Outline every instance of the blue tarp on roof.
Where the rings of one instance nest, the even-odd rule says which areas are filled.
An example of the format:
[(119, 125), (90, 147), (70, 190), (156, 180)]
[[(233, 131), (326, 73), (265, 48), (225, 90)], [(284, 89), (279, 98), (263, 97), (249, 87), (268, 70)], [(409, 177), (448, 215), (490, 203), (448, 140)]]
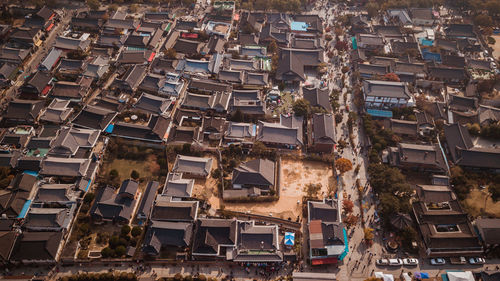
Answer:
[(19, 219), (27, 217), (26, 216), (28, 211), (31, 204), (32, 200), (27, 200), (24, 205), (20, 213), (17, 218)]
[(86, 192), (88, 191), (91, 184), (91, 180), (89, 180), (87, 185), (85, 189), (85, 193)]
[(294, 243), (295, 239), (295, 233), (291, 232), (285, 232), (284, 243), (285, 245), (289, 246), (293, 246), (295, 242)]
[(112, 133), (114, 128), (114, 124), (109, 124), (105, 130), (106, 133)]
[(307, 31), (308, 25), (306, 22), (298, 22), (293, 21), (295, 22), (291, 22), (291, 30), (294, 31)]
[(414, 277), (418, 279), (429, 279), (429, 274), (424, 272), (415, 272)]
[(384, 110), (371, 109), (367, 109), (367, 113), (373, 116), (377, 117), (392, 118), (393, 116), (393, 115), (392, 111)]
[(257, 127), (258, 126), (254, 124), (250, 126), (250, 135), (252, 136), (256, 136)]
[(441, 55), (438, 53), (434, 53), (424, 50), (422, 52), (423, 59), (427, 61), (432, 61), (441, 62)]
[(432, 40), (431, 40), (424, 38), (420, 38), (420, 44), (424, 46), (433, 46), (434, 41)]
[(25, 170), (23, 173), (37, 177), (38, 177), (39, 173), (38, 175), (38, 172), (35, 171)]
[(339, 256), (338, 260), (343, 260), (349, 251), (348, 239), (347, 235), (346, 230), (347, 229), (343, 228), (343, 232), (345, 248), (344, 252)]

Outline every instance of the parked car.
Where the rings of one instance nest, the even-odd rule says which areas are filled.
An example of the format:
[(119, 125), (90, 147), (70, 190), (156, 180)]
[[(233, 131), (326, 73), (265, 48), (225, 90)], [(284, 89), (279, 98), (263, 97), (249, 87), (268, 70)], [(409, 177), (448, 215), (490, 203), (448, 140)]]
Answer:
[(419, 263), (417, 259), (413, 258), (406, 258), (404, 259), (403, 260), (403, 264), (406, 265), (411, 266), (415, 266), (419, 264), (417, 263)]
[(458, 265), (462, 264), (466, 264), (467, 263), (467, 259), (466, 261), (465, 257), (452, 257), (454, 258), (450, 258), (450, 263), (453, 264)]
[(442, 265), (446, 264), (446, 261), (442, 258), (434, 258), (430, 260), (431, 265)]
[(376, 265), (381, 265), (379, 266), (387, 265), (389, 264), (389, 260), (387, 259), (379, 259), (377, 260), (376, 261)]
[(480, 257), (474, 257), (469, 259), (469, 263), (475, 265), (480, 265), (485, 264), (485, 259)]
[(389, 259), (389, 265), (392, 266), (401, 266), (403, 265), (403, 261), (400, 259)]

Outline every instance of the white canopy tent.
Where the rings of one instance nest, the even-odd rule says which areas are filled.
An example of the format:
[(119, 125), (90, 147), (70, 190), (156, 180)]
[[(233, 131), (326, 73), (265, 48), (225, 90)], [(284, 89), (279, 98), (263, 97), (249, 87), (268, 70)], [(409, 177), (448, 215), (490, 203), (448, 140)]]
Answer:
[(471, 271), (466, 271), (464, 272), (447, 272), (447, 276), (449, 281), (475, 281), (475, 280)]
[(412, 279), (409, 275), (409, 274), (405, 272), (405, 273), (402, 274), (402, 279), (405, 281), (411, 281)]
[(385, 274), (382, 272), (376, 272), (374, 273), (376, 278), (380, 278), (384, 280), (382, 281), (394, 281), (394, 278), (392, 274)]

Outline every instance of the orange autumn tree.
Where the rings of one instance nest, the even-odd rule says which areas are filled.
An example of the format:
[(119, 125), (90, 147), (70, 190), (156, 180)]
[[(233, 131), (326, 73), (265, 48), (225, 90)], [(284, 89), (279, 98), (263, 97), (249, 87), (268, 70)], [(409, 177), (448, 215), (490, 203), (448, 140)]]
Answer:
[(352, 214), (350, 214), (345, 218), (343, 222), (344, 222), (347, 227), (347, 228), (351, 228), (352, 226), (356, 225), (358, 221), (358, 217)]
[(354, 203), (350, 200), (348, 199), (344, 199), (343, 202), (343, 211), (347, 214), (349, 214), (353, 212)]
[(400, 79), (397, 74), (393, 73), (388, 73), (383, 76), (383, 79), (387, 81), (400, 82)]
[(352, 170), (353, 166), (351, 161), (347, 159), (343, 158), (341, 158), (335, 161), (335, 167), (339, 172), (342, 175), (347, 172), (351, 170)]

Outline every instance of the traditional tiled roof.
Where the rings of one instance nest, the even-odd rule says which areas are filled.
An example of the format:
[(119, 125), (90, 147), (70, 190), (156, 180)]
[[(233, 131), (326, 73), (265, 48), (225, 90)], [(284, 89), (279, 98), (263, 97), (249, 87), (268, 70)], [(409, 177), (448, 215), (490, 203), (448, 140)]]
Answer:
[(275, 163), (269, 160), (265, 159), (256, 159), (241, 164), (233, 170), (232, 183), (234, 185), (259, 186), (265, 186), (269, 187), (275, 185)]

